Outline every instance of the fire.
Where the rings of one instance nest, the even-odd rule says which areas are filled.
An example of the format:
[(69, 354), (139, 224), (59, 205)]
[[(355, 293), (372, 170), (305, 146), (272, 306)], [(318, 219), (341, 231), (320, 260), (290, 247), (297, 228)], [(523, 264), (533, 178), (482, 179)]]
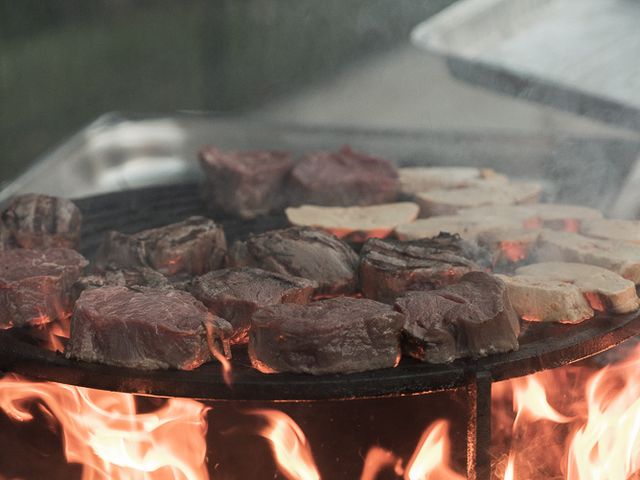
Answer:
[(261, 416), (267, 422), (267, 426), (258, 433), (270, 441), (278, 465), (283, 474), (290, 480), (320, 480), (320, 476), (312, 455), (311, 449), (301, 428), (285, 413), (275, 410), (264, 409), (251, 411), (253, 414)]
[(423, 434), (417, 448), (407, 466), (405, 474), (405, 480), (462, 480), (465, 478), (449, 468), (448, 464), (450, 443), (448, 436), (448, 423), (444, 420), (438, 420), (431, 425)]
[(370, 448), (365, 458), (364, 463), (363, 471), (359, 480), (375, 480), (380, 472), (384, 469), (392, 467), (397, 476), (401, 476), (404, 470), (402, 466), (402, 460), (390, 451), (375, 445), (374, 447)]
[[(591, 368), (571, 366), (505, 382), (494, 391), (494, 407), (502, 402), (510, 389), (513, 399), (513, 410), (516, 415), (512, 425), (510, 453), (504, 469), (503, 480), (554, 478), (570, 480), (625, 480), (636, 476), (640, 470), (640, 347), (637, 347), (628, 360), (595, 371)], [(562, 404), (564, 410), (572, 413), (570, 417), (561, 413), (550, 404)]]
[(134, 395), (101, 391), (53, 383), (39, 383), (27, 381), (14, 376), (7, 376), (0, 380), (0, 408), (12, 419), (22, 422), (29, 421), (33, 418), (29, 408), (35, 402), (61, 425), (66, 459), (71, 463), (83, 464), (83, 480), (131, 479), (152, 480), (200, 480), (208, 478), (205, 462), (206, 450), (206, 407), (198, 402), (184, 399), (170, 399), (161, 407), (152, 413), (137, 413)]

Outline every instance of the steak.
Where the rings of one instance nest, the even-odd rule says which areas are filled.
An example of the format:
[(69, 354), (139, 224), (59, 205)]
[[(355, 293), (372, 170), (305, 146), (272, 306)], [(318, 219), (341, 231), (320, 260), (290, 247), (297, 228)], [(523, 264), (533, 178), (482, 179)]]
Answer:
[(399, 186), (397, 169), (390, 161), (354, 151), (345, 145), (339, 152), (320, 152), (308, 155), (298, 162), (292, 170), (290, 181), (290, 196), (292, 205), (310, 204), (332, 206), (361, 206), (393, 202), (396, 198)]
[(228, 353), (228, 339), (231, 333), (231, 324), (209, 313), (203, 304), (186, 292), (175, 290), (115, 286), (85, 290), (77, 301), (71, 323), (71, 335), (64, 354), (69, 358), (117, 366), (149, 370), (172, 368), (187, 370), (194, 369), (213, 358), (208, 343)]
[(18, 327), (30, 324), (40, 324), (49, 322), (67, 315), (72, 308), (71, 290), (74, 283), (81, 275), (88, 262), (85, 258), (74, 250), (63, 248), (52, 248), (47, 250), (13, 249), (0, 252), (0, 328)]
[(285, 152), (271, 151), (241, 151), (221, 152), (215, 148), (207, 148), (200, 152), (200, 163), (205, 173), (207, 180), (204, 191), (207, 204), (212, 211), (223, 212), (245, 218), (250, 218), (282, 208), (285, 204), (285, 183), (294, 163), (291, 155)]
[(403, 330), (403, 348), (405, 353), (425, 362), (436, 363), (445, 363), (457, 358), (469, 356), (476, 358), (499, 352), (506, 352), (519, 349), (518, 336), (520, 332), (520, 325), (518, 317), (509, 300), (505, 283), (495, 276), (482, 272), (471, 272), (462, 277), (460, 283), (431, 291), (411, 292), (397, 300), (395, 304), (396, 309), (405, 315), (406, 320)]
[(161, 288), (172, 288), (171, 284), (167, 278), (159, 272), (146, 267), (132, 267), (124, 269), (117, 269), (109, 268), (101, 274), (95, 274), (82, 277), (73, 285), (73, 298), (77, 299), (84, 290), (109, 286), (120, 286), (131, 287), (136, 286), (140, 287)]
[(238, 269), (225, 269), (210, 272), (194, 279), (191, 289), (192, 294), (206, 306), (210, 312), (221, 317), (230, 322), (233, 327), (232, 343), (246, 343), (252, 316), (258, 308), (281, 303), (290, 303), (301, 304), (308, 303), (317, 286), (316, 282), (302, 278), (271, 272), (256, 268), (245, 267)]
[(440, 236), (429, 239), (406, 241), (371, 239), (366, 242), (361, 251), (360, 270), (360, 280), (362, 293), (367, 298), (391, 304), (398, 297), (410, 290), (433, 290), (459, 281), (464, 274), (473, 271), (483, 270), (483, 268), (471, 259), (479, 256), (475, 248), (463, 241), (457, 235), (441, 234)]
[(210, 219), (194, 216), (180, 222), (157, 228), (146, 230), (130, 235), (114, 231), (107, 234), (98, 254), (97, 267), (100, 272), (107, 268), (124, 269), (132, 267), (149, 267), (172, 279), (193, 275), (200, 275), (222, 266), (227, 247), (223, 229)]
[(287, 229), (270, 231), (257, 235), (252, 235), (245, 241), (236, 241), (230, 250), (229, 263), (231, 267), (251, 266), (282, 274), (300, 277), (315, 281), (318, 285), (316, 294), (328, 294), (353, 293), (357, 286), (357, 276), (358, 256), (348, 245), (329, 233), (323, 231), (305, 227), (292, 227)]
[(15, 197), (1, 214), (2, 229), (6, 230), (5, 236), (9, 246), (34, 249), (43, 249), (55, 247), (61, 247), (75, 249), (79, 247), (82, 216), (77, 206), (71, 200), (51, 196), (31, 194)]
[(307, 305), (283, 304), (261, 308), (253, 316), (249, 344), (249, 353), (253, 367), (265, 373), (296, 372), (315, 374), (350, 373), (396, 366), (400, 358), (399, 335), (405, 317), (388, 306), (371, 300), (341, 297), (311, 303)]

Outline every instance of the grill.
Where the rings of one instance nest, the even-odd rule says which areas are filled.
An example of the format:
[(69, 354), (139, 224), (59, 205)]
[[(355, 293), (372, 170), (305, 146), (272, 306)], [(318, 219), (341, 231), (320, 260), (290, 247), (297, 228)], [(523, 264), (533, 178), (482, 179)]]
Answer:
[[(191, 372), (175, 371), (157, 371), (149, 372), (71, 361), (58, 354), (39, 348), (24, 331), (13, 329), (0, 332), (0, 369), (38, 379), (107, 390), (149, 395), (183, 397), (212, 400), (279, 401), (308, 401), (369, 398), (419, 394), (462, 387), (466, 389), (468, 414), (467, 431), (468, 478), (490, 478), (490, 462), (488, 451), (491, 429), (491, 383), (568, 364), (606, 350), (640, 333), (640, 313), (612, 316), (602, 315), (576, 326), (529, 323), (520, 338), (520, 350), (511, 353), (495, 355), (476, 361), (458, 361), (444, 365), (430, 365), (404, 358), (397, 368), (347, 375), (313, 376), (290, 374), (264, 375), (252, 369), (245, 350), (239, 349), (234, 351), (232, 388), (226, 386), (219, 364), (211, 363)], [(178, 221), (190, 215), (206, 215), (204, 207), (199, 198), (197, 183), (125, 191), (76, 200), (84, 215), (82, 252), (90, 259), (94, 256), (105, 232), (114, 229), (126, 232), (133, 232)], [(226, 218), (214, 218), (223, 224), (229, 241), (245, 238), (247, 235), (287, 226), (286, 219), (281, 214), (248, 221)]]

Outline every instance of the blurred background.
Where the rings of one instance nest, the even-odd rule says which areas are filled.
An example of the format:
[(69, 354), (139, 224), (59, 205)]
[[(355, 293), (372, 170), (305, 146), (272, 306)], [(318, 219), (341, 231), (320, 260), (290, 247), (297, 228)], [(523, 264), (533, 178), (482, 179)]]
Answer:
[(408, 129), (486, 130), (593, 135), (638, 138), (638, 132), (506, 95), (456, 79), (451, 73), (444, 58), (411, 44), (410, 34), (414, 27), (452, 4), (454, 0), (215, 0), (0, 0), (0, 182), (6, 183), (45, 152), (106, 111), (157, 113), (201, 111), (228, 112), (294, 123)]

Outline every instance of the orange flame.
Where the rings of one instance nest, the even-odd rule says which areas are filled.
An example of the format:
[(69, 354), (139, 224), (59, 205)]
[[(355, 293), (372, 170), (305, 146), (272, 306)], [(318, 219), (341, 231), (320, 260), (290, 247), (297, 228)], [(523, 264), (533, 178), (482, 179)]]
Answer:
[(637, 348), (630, 360), (617, 365), (606, 367), (589, 379), (586, 390), (587, 418), (571, 438), (568, 450), (567, 467), (567, 480), (603, 480), (626, 479), (640, 470), (640, 348)]
[(374, 446), (369, 449), (364, 461), (363, 471), (359, 480), (375, 480), (377, 476), (382, 470), (393, 466), (397, 476), (401, 476), (403, 473), (402, 460), (390, 451), (387, 450), (378, 446)]
[(514, 412), (516, 411), (516, 418), (514, 422), (514, 430), (519, 422), (526, 415), (530, 421), (543, 420), (549, 420), (558, 423), (567, 423), (572, 419), (559, 413), (548, 403), (546, 391), (540, 380), (536, 376), (530, 375), (529, 376), (512, 380)]
[(448, 435), (448, 422), (444, 420), (437, 420), (424, 432), (419, 443), (417, 448), (409, 462), (405, 474), (405, 480), (463, 480), (464, 477), (450, 469), (448, 465), (449, 453), (450, 445)]
[(0, 380), (0, 408), (10, 417), (17, 421), (28, 421), (33, 418), (28, 405), (36, 401), (59, 422), (62, 428), (65, 454), (67, 462), (83, 464), (82, 480), (123, 480), (127, 479), (156, 480), (200, 480), (208, 478), (205, 462), (206, 450), (206, 407), (198, 402), (184, 399), (170, 399), (159, 409), (151, 413), (136, 413), (135, 396), (128, 394), (107, 392), (53, 383), (38, 383), (7, 376)]
[(276, 410), (263, 409), (250, 412), (263, 418), (267, 423), (266, 427), (259, 432), (260, 435), (269, 440), (279, 468), (288, 480), (319, 480), (320, 476), (314, 461), (311, 449), (301, 428), (286, 414)]
[(503, 479), (506, 480), (514, 480), (515, 464), (515, 457), (513, 453), (509, 453), (508, 461), (507, 465)]

